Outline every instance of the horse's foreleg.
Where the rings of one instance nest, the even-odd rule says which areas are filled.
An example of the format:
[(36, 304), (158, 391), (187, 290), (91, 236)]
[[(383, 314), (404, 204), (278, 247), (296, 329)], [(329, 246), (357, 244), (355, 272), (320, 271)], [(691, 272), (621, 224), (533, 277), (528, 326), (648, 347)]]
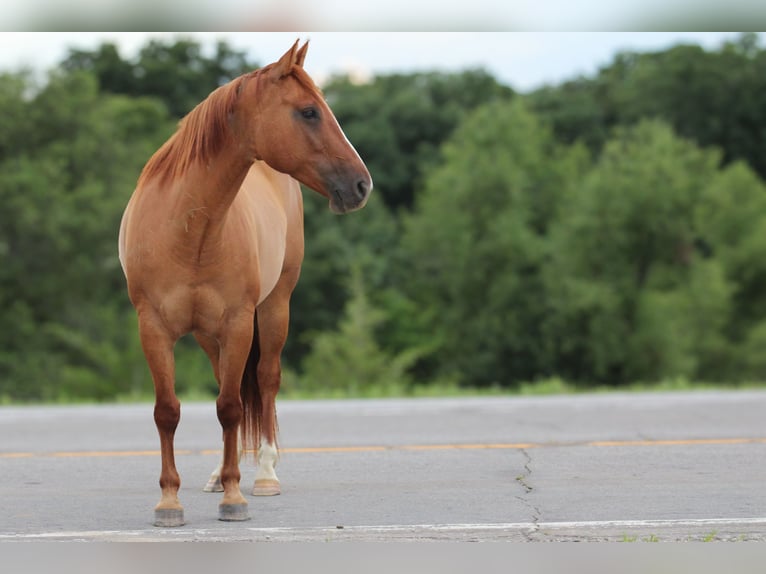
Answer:
[[(219, 372), (219, 367), (220, 347), (216, 339), (200, 332), (195, 332), (194, 336), (200, 346), (204, 351), (208, 357), (212, 367), (214, 375), (220, 391), (221, 383)], [(217, 466), (212, 472), (206, 484), (203, 488), (203, 492), (223, 492), (223, 486), (221, 480), (221, 474), (223, 466), (223, 455)], [(241, 461), (242, 449), (240, 440), (240, 449), (238, 461)]]
[(161, 498), (155, 509), (155, 525), (165, 527), (180, 526), (184, 524), (183, 509), (178, 498), (178, 491), (180, 487), (180, 476), (176, 469), (174, 457), (174, 436), (180, 417), (180, 404), (175, 394), (174, 385), (174, 363), (173, 348), (174, 340), (164, 327), (162, 321), (152, 312), (139, 313), (139, 331), (142, 347), (153, 378), (156, 398), (154, 412), (154, 417), (160, 439), (162, 467), (160, 479)]
[(252, 312), (239, 314), (230, 319), (221, 341), (219, 360), (220, 392), (216, 402), (218, 418), (223, 430), (223, 457), (220, 475), (221, 483), (224, 492), (222, 501), (219, 506), (219, 519), (229, 521), (249, 519), (246, 500), (242, 495), (240, 488), (239, 451), (239, 429), (243, 415), (243, 409), (240, 393), (240, 388), (246, 361), (250, 351), (253, 332)]
[(276, 406), (275, 402), (281, 381), (281, 353), (287, 338), (289, 318), (289, 298), (297, 280), (297, 274), (288, 273), (283, 275), (273, 292), (258, 308), (257, 315), (260, 349), (257, 377), (262, 403), (262, 429), (258, 453), (256, 475), (252, 494), (258, 496), (267, 496), (280, 494), (280, 484), (275, 471), (275, 467), (278, 459)]

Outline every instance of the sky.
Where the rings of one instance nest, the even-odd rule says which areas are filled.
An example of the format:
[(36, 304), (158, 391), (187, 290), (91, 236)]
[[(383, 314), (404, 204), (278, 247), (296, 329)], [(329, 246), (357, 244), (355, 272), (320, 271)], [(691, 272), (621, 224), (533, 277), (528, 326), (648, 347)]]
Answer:
[(482, 66), (500, 81), (522, 92), (582, 75), (591, 75), (610, 63), (616, 52), (627, 50), (642, 51), (662, 50), (680, 42), (697, 43), (711, 50), (740, 35), (736, 32), (432, 32), (89, 32), (1, 32), (0, 37), (0, 70), (13, 71), (25, 66), (42, 71), (52, 68), (67, 55), (69, 48), (92, 49), (106, 41), (117, 43), (123, 58), (132, 58), (151, 37), (169, 40), (181, 37), (193, 37), (209, 49), (219, 40), (226, 40), (234, 49), (246, 51), (253, 60), (266, 64), (277, 59), (296, 39), (309, 40), (310, 45), (305, 67), (318, 83), (335, 73), (352, 73), (363, 79), (377, 73), (406, 72), (429, 70), (456, 71)]
[(407, 31), (574, 31), (644, 30), (661, 31), (686, 30), (762, 30), (766, 21), (766, 4), (761, 0), (459, 0), (449, 2), (438, 0), (132, 0), (25, 0), (21, 2), (5, 2), (0, 15), (0, 30), (104, 30), (139, 29), (178, 30), (191, 29), (275, 31), (279, 30), (366, 31), (400, 30)]

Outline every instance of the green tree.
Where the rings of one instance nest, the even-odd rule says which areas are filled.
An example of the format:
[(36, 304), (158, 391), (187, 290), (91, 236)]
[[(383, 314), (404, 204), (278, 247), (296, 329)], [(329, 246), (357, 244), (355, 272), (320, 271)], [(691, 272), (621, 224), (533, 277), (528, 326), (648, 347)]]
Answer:
[(377, 75), (369, 84), (355, 84), (347, 77), (335, 78), (324, 89), (328, 101), (348, 136), (366, 162), (372, 174), (376, 189), (390, 209), (410, 208), (425, 170), (438, 160), (438, 148), (448, 137), (466, 114), (481, 104), (496, 100), (509, 100), (513, 95), (513, 90), (499, 83), (486, 71), (478, 69), (455, 73), (430, 72), (410, 74)]
[(311, 350), (303, 362), (303, 374), (298, 381), (302, 390), (329, 393), (339, 391), (343, 394), (400, 394), (405, 391), (411, 382), (407, 371), (417, 357), (417, 350), (411, 350), (394, 355), (384, 350), (376, 340), (376, 331), (386, 319), (386, 313), (373, 306), (366, 292), (365, 284), (359, 267), (355, 266), (351, 277), (350, 294), (337, 330), (303, 333), (310, 342)]
[(430, 173), (412, 216), (406, 218), (402, 245), (409, 259), (403, 271), (403, 289), (418, 311), (414, 323), (422, 329), (421, 340), (434, 340), (434, 350), (420, 367), (421, 377), (443, 376), (469, 385), (508, 384), (552, 373), (552, 355), (543, 335), (548, 322), (542, 271), (548, 256), (548, 233), (562, 215), (561, 206), (588, 163), (582, 149), (558, 147), (548, 129), (519, 101), (494, 103), (480, 107), (461, 124), (442, 150), (441, 164)]
[[(17, 74), (1, 94), (7, 104), (0, 111), (0, 123), (21, 136), (1, 151), (0, 166), (0, 312), (0, 395), (23, 399), (86, 396), (105, 399), (119, 390), (121, 372), (104, 370), (92, 361), (98, 357), (108, 360), (103, 344), (118, 349), (124, 344), (116, 317), (126, 317), (127, 301), (115, 246), (120, 217), (144, 161), (173, 128), (164, 106), (154, 100), (100, 95), (96, 80), (86, 72), (54, 72), (42, 88), (33, 85), (30, 78)], [(90, 378), (91, 385), (81, 376), (88, 369), (98, 372), (102, 379)], [(87, 353), (83, 341), (91, 342)]]
[(640, 119), (654, 118), (664, 120), (681, 136), (693, 140), (702, 147), (715, 146), (723, 151), (722, 159), (725, 164), (738, 159), (746, 160), (762, 177), (766, 177), (766, 159), (762, 152), (763, 132), (766, 116), (763, 95), (766, 88), (766, 51), (759, 47), (759, 36), (748, 33), (716, 50), (706, 50), (697, 45), (678, 45), (661, 51), (645, 53), (625, 52), (619, 54), (594, 77), (577, 79), (537, 90), (528, 96), (531, 107), (550, 121), (558, 138), (567, 143), (579, 140), (585, 142), (594, 153), (599, 153), (615, 126), (636, 124)]
[(153, 96), (164, 102), (173, 117), (179, 118), (187, 113), (217, 87), (244, 73), (257, 68), (258, 64), (249, 60), (244, 52), (233, 49), (226, 41), (217, 42), (213, 55), (206, 55), (200, 43), (194, 40), (180, 38), (170, 42), (159, 40), (150, 40), (133, 60), (126, 60), (120, 54), (116, 44), (104, 43), (93, 51), (72, 49), (62, 65), (65, 70), (82, 70), (94, 73), (102, 90), (110, 93), (134, 96)]
[(701, 367), (726, 360), (723, 333), (730, 311), (732, 287), (719, 263), (700, 251), (699, 233), (694, 215), (708, 181), (715, 177), (719, 156), (677, 137), (669, 127), (657, 122), (643, 122), (632, 128), (621, 129), (607, 144), (598, 163), (566, 205), (567, 216), (553, 234), (554, 258), (546, 271), (553, 333), (557, 334), (558, 373), (569, 379), (619, 384), (628, 381), (655, 381), (667, 377), (692, 377), (712, 374)]
[(291, 300), (290, 334), (285, 349), (284, 356), (288, 364), (297, 369), (311, 348), (304, 332), (335, 331), (351, 294), (350, 290), (352, 269), (357, 268), (364, 277), (365, 287), (373, 304), (380, 307), (385, 291), (393, 288), (389, 269), (398, 245), (398, 224), (393, 215), (387, 211), (379, 194), (373, 191), (367, 206), (360, 212), (339, 216), (329, 212), (326, 199), (309, 190), (304, 190), (305, 232), (305, 255), (300, 280)]
[[(701, 200), (695, 211), (696, 224), (700, 235), (700, 244), (708, 255), (718, 262), (726, 279), (732, 286), (730, 314), (723, 333), (730, 346), (725, 377), (731, 380), (762, 380), (766, 375), (766, 363), (764, 359), (763, 335), (766, 331), (766, 300), (763, 295), (766, 284), (766, 186), (745, 163), (737, 162), (718, 173), (704, 189)], [(710, 372), (722, 371), (711, 367)]]

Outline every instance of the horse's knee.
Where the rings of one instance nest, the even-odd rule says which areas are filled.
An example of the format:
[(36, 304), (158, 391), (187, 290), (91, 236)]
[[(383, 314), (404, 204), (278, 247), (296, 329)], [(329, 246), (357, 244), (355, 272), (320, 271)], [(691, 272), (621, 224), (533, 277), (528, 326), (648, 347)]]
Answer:
[(154, 417), (157, 427), (163, 430), (170, 431), (174, 431), (178, 426), (180, 419), (180, 402), (175, 396), (164, 399), (157, 399), (154, 409)]
[(240, 395), (225, 395), (221, 394), (216, 401), (217, 411), (217, 415), (220, 423), (224, 429), (234, 427), (239, 425), (242, 419), (243, 413), (243, 408)]

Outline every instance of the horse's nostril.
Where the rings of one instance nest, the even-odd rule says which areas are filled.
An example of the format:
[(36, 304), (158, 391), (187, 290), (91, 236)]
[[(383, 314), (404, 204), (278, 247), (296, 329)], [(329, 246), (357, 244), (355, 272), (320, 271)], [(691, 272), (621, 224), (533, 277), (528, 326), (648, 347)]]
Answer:
[(369, 187), (368, 183), (364, 180), (359, 180), (356, 186), (358, 194), (362, 199), (368, 195), (369, 191)]

